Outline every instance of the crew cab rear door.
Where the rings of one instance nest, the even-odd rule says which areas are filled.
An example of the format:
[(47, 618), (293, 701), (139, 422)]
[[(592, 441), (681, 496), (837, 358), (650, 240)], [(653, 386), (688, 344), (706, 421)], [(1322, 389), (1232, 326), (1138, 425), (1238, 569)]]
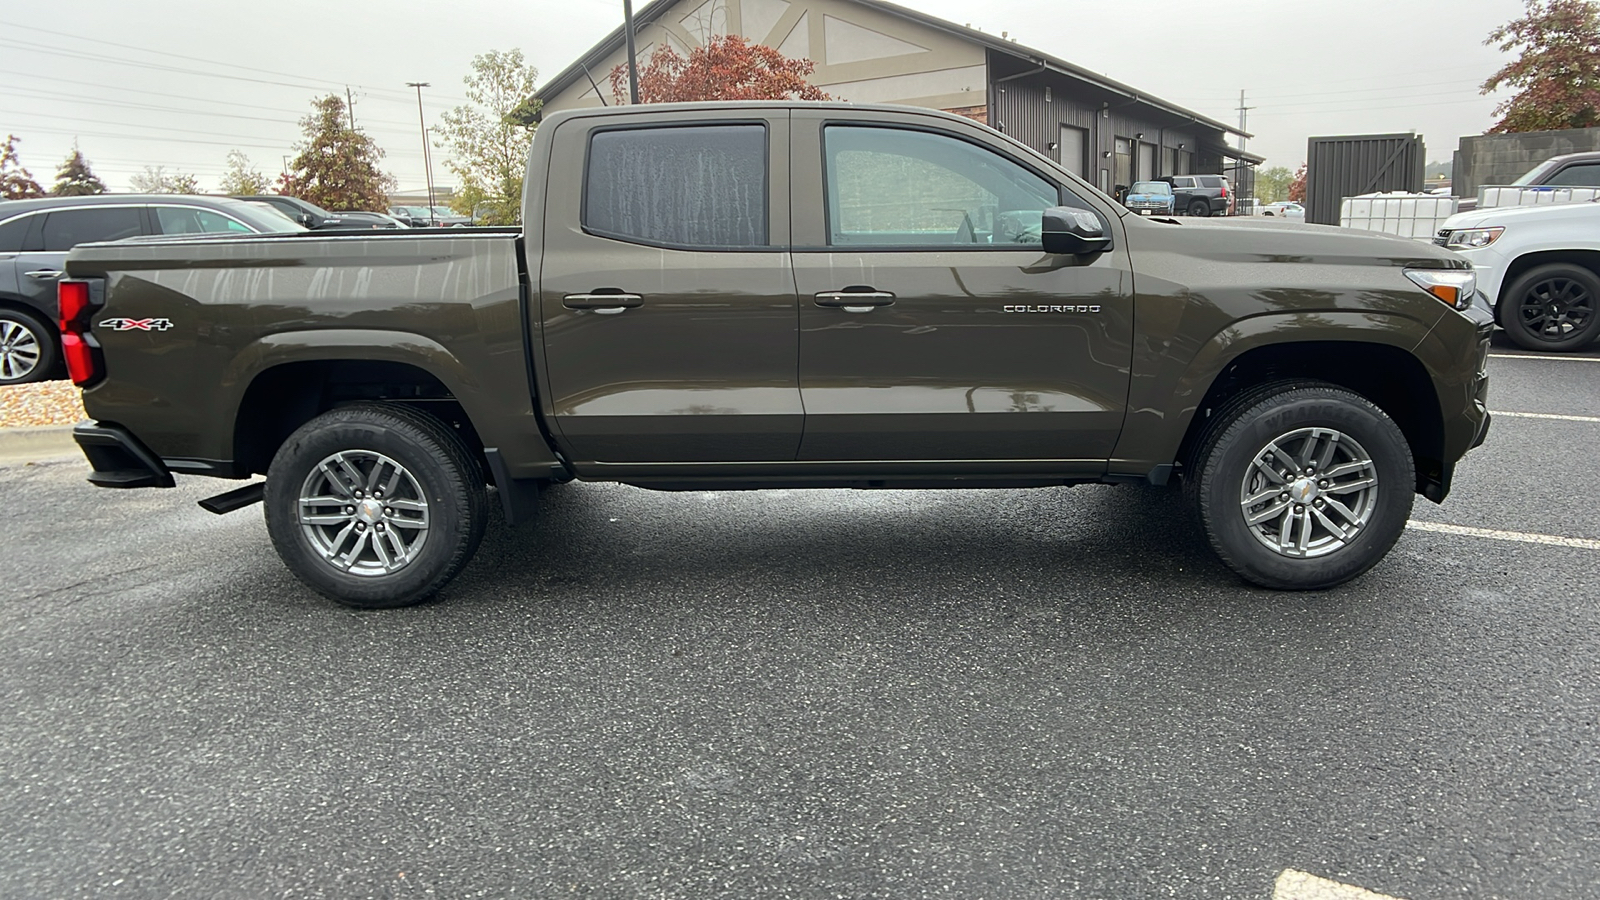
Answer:
[(678, 464), (794, 460), (803, 420), (797, 377), (797, 303), (789, 254), (788, 109), (772, 108), (654, 115), (647, 123), (626, 117), (586, 116), (562, 120), (553, 139), (546, 201), (540, 291), (547, 411), (575, 464), (622, 473)]
[[(807, 414), (801, 461), (900, 460), (953, 472), (961, 461), (1019, 460), (1006, 471), (1092, 476), (1102, 474), (1124, 420), (1131, 358), (1133, 288), (1127, 253), (1113, 209), (1074, 194), (1057, 172), (984, 129), (911, 113), (796, 109), (793, 115), (795, 273), (800, 297), (800, 383)], [(1087, 258), (1045, 255), (1038, 237), (1044, 208), (1071, 204), (1095, 211), (1116, 242), (1114, 250)]]

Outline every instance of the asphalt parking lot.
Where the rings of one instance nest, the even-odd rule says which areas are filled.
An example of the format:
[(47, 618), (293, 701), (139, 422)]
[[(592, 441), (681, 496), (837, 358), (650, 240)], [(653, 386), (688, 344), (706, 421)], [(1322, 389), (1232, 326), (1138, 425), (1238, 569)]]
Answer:
[(1169, 495), (1127, 487), (961, 492), (657, 494), (623, 487), (570, 485), (551, 491), (535, 528), (492, 527), (474, 563), (436, 604), (367, 614), (337, 608), (301, 587), (273, 556), (257, 507), (219, 519), (193, 506), (217, 487), (190, 478), (172, 492), (91, 489), (77, 459), (0, 469), (7, 532), (0, 563), (0, 897), (924, 897), (1269, 898), (1288, 869), (1407, 899), (1595, 897), (1600, 875), (1600, 497), (1586, 465), (1600, 436), (1600, 356), (1525, 358), (1506, 345), (1491, 360), (1494, 425), (1488, 443), (1466, 459), (1444, 507), (1418, 499), (1414, 526), (1378, 570), (1326, 594), (1278, 594), (1245, 587), (1211, 556)]

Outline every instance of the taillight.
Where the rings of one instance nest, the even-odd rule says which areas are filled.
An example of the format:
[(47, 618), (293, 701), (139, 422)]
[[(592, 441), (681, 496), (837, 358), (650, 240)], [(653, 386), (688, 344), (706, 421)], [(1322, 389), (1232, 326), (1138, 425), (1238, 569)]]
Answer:
[(93, 311), (103, 302), (98, 295), (99, 282), (66, 279), (58, 282), (58, 297), (59, 317), (63, 354), (72, 382), (81, 387), (90, 386), (103, 376), (103, 367), (100, 346), (89, 333)]

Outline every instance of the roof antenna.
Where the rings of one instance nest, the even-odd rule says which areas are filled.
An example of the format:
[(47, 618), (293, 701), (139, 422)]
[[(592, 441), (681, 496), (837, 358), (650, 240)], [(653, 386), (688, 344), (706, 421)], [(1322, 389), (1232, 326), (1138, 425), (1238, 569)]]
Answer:
[(590, 82), (597, 96), (604, 107), (609, 105), (606, 101), (597, 83), (596, 83), (586, 65), (580, 62), (580, 64), (586, 76)]

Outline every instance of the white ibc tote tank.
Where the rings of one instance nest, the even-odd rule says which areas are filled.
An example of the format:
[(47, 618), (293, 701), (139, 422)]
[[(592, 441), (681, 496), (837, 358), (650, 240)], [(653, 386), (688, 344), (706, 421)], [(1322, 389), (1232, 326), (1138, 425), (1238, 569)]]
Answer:
[(1445, 221), (1457, 211), (1458, 200), (1454, 197), (1423, 194), (1397, 193), (1371, 194), (1345, 198), (1341, 205), (1340, 225), (1344, 227), (1373, 231), (1423, 241), (1431, 241)]

